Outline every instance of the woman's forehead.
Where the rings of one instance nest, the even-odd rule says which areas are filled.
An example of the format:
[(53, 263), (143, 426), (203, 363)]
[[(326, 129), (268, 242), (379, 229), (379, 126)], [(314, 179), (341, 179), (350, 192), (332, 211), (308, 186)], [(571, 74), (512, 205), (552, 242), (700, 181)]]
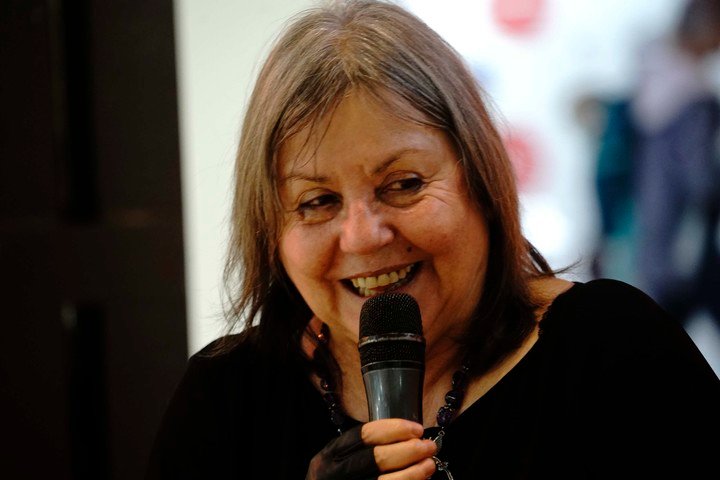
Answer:
[[(281, 178), (291, 175), (293, 171), (300, 170), (307, 172), (313, 168), (313, 160), (317, 158), (319, 151), (335, 142), (339, 134), (352, 139), (355, 132), (376, 128), (377, 137), (390, 136), (394, 133), (405, 133), (409, 130), (414, 130), (416, 140), (421, 139), (417, 133), (419, 129), (436, 128), (427, 116), (398, 95), (385, 91), (372, 91), (365, 89), (353, 89), (345, 94), (330, 110), (321, 115), (295, 122), (299, 126), (281, 142), (277, 151), (277, 163), (278, 173)], [(353, 151), (365, 146), (361, 143), (355, 144), (348, 142), (344, 151)], [(397, 145), (397, 150), (407, 150), (414, 147), (410, 145)], [(412, 140), (406, 134), (403, 139), (406, 143)]]

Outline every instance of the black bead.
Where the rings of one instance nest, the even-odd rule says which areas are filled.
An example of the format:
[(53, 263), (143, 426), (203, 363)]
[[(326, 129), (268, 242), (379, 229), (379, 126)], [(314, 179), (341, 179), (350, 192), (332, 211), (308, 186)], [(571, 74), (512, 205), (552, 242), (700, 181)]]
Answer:
[(333, 390), (333, 387), (331, 383), (325, 378), (321, 378), (320, 381), (320, 385), (323, 390), (328, 391)]
[(335, 426), (340, 427), (344, 422), (344, 416), (343, 414), (340, 410), (336, 409), (332, 409), (330, 412), (330, 417), (331, 421)]
[(330, 409), (334, 409), (339, 406), (338, 405), (337, 399), (334, 393), (330, 392), (323, 394), (323, 398)]
[(437, 421), (438, 425), (442, 428), (446, 427), (451, 421), (456, 411), (451, 407), (445, 405), (439, 409), (437, 416)]
[(317, 338), (320, 344), (325, 345), (329, 342), (329, 327), (324, 322), (321, 327), (320, 332), (317, 336)]
[(314, 370), (321, 376), (326, 370), (325, 366), (325, 362), (318, 348), (314, 352), (311, 361), (311, 365)]
[(448, 391), (445, 397), (445, 401), (447, 405), (453, 408), (457, 408), (461, 405), (464, 394), (463, 390), (456, 389)]
[(465, 386), (466, 380), (467, 380), (467, 376), (465, 372), (461, 371), (457, 371), (453, 374), (452, 381), (452, 385), (453, 389), (459, 389)]

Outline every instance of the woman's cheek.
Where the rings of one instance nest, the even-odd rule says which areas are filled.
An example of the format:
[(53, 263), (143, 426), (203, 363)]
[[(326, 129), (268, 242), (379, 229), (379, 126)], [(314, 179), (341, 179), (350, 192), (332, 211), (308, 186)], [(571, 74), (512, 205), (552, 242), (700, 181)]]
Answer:
[(312, 277), (319, 273), (328, 262), (331, 249), (329, 245), (329, 236), (313, 225), (295, 225), (288, 228), (284, 231), (280, 241), (281, 260), (287, 272), (294, 281), (302, 277)]

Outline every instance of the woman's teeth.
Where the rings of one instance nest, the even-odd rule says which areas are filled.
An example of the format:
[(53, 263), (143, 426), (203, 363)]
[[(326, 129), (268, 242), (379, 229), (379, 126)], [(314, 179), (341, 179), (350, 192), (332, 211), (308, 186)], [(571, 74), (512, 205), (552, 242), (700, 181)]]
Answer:
[(411, 271), (414, 265), (410, 265), (395, 271), (376, 276), (360, 277), (351, 279), (353, 286), (357, 289), (359, 294), (363, 296), (371, 296), (378, 293), (377, 288), (382, 287), (395, 286), (393, 285), (406, 278), (407, 274)]

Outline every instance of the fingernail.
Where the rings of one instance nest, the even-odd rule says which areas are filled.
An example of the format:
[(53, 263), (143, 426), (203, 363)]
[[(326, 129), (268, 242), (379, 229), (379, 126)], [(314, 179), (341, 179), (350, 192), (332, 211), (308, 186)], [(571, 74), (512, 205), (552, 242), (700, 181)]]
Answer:
[(424, 429), (422, 425), (416, 423), (413, 427), (413, 433), (418, 436), (422, 436), (424, 433)]

